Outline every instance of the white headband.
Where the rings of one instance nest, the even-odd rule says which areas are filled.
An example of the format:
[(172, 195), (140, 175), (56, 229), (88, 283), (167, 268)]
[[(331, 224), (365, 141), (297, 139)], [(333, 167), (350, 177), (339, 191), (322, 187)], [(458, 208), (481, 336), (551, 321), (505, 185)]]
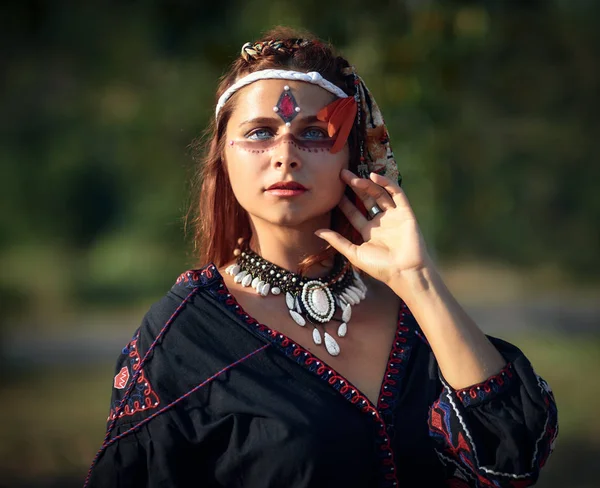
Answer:
[(223, 106), (232, 95), (241, 88), (256, 81), (266, 79), (278, 79), (294, 81), (302, 81), (317, 85), (335, 95), (339, 98), (346, 98), (349, 96), (340, 88), (322, 77), (320, 73), (312, 71), (307, 73), (295, 71), (275, 69), (267, 69), (253, 72), (237, 81), (224, 92), (219, 99), (216, 108), (215, 115), (216, 119)]

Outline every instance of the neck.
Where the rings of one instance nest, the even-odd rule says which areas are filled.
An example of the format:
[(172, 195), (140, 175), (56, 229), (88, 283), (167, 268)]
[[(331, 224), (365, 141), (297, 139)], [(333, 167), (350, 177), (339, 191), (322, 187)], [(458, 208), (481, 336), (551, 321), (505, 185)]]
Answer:
[[(253, 218), (251, 223), (253, 234), (249, 247), (263, 258), (289, 271), (297, 272), (299, 264), (308, 256), (322, 253), (326, 248), (328, 244), (313, 233), (316, 229), (329, 227), (329, 215), (324, 223), (320, 218), (319, 222), (313, 221), (304, 223), (298, 226), (278, 226)], [(323, 263), (318, 263), (305, 270), (302, 274), (314, 278), (326, 275), (333, 267), (333, 258)]]

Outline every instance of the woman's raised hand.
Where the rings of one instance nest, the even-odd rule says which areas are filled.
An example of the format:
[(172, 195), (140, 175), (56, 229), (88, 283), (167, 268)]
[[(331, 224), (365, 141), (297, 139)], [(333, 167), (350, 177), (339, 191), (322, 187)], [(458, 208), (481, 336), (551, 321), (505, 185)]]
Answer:
[(341, 173), (341, 179), (350, 186), (369, 211), (376, 204), (382, 211), (369, 221), (345, 195), (338, 205), (350, 222), (360, 233), (364, 241), (361, 245), (355, 245), (336, 232), (330, 229), (319, 229), (315, 233), (348, 258), (351, 263), (373, 277), (391, 286), (411, 271), (419, 271), (426, 267), (433, 266), (413, 211), (404, 192), (396, 182), (372, 172), (369, 179), (361, 178), (345, 168)]

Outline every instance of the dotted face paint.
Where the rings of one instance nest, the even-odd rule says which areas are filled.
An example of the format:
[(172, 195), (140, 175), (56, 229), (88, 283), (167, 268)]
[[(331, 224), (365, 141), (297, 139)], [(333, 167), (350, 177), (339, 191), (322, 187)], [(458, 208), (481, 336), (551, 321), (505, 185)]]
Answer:
[(227, 143), (229, 148), (257, 154), (269, 152), (283, 144), (290, 144), (301, 151), (313, 153), (328, 152), (336, 141), (328, 137), (317, 139), (298, 138), (292, 134), (287, 133), (279, 136), (273, 136), (263, 139), (250, 140), (246, 139), (242, 140), (231, 140)]

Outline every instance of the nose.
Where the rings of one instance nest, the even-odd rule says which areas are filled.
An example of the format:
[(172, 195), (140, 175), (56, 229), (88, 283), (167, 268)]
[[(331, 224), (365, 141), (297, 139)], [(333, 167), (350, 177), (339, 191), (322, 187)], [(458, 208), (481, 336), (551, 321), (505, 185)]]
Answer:
[(285, 135), (277, 148), (273, 153), (272, 163), (275, 168), (279, 170), (296, 170), (300, 169), (302, 165), (302, 161), (299, 148), (293, 139)]

